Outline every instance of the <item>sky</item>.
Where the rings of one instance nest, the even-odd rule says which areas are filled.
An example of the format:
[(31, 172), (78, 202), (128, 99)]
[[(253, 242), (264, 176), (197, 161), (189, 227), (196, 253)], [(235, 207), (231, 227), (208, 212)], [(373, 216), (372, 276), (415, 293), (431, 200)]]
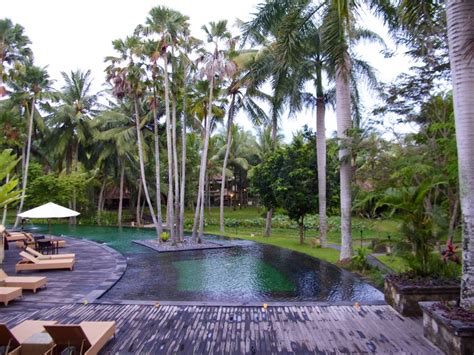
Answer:
[[(76, 69), (91, 70), (95, 87), (98, 91), (105, 80), (105, 68), (104, 57), (114, 54), (111, 41), (131, 34), (137, 25), (144, 22), (150, 9), (159, 5), (171, 7), (190, 17), (192, 35), (204, 39), (204, 34), (200, 27), (210, 21), (227, 19), (230, 26), (234, 25), (236, 19), (249, 20), (256, 11), (256, 6), (263, 0), (240, 0), (236, 1), (222, 0), (136, 0), (132, 1), (122, 0), (16, 0), (12, 1), (2, 1), (0, 18), (8, 18), (24, 27), (26, 35), (31, 39), (36, 65), (47, 66), (51, 78), (57, 81), (55, 87), (61, 88), (61, 71), (69, 72)], [(402, 49), (397, 49), (398, 55), (386, 60), (380, 52), (383, 47), (372, 44), (363, 44), (358, 47), (358, 53), (377, 70), (381, 81), (392, 81), (398, 74), (409, 69), (410, 62), (402, 53)], [(290, 119), (283, 117), (281, 127), (287, 141), (306, 124), (315, 129), (315, 114), (309, 111), (305, 111)], [(386, 41), (391, 49), (395, 50), (380, 21), (365, 13), (361, 13), (360, 19), (361, 24), (380, 34)], [(336, 128), (335, 115), (329, 109), (327, 123), (327, 133), (329, 137)], [(372, 93), (364, 92), (364, 103), (369, 111), (376, 103)], [(251, 125), (244, 116), (236, 117), (246, 129), (250, 129)], [(236, 35), (237, 28), (231, 28)]]

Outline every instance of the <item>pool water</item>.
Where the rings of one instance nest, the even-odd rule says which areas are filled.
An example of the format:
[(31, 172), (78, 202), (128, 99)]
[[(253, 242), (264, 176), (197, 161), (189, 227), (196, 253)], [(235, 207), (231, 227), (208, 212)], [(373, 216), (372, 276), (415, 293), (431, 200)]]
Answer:
[[(156, 238), (155, 231), (150, 229), (84, 226), (52, 225), (52, 234), (85, 238), (106, 244), (122, 253), (127, 258), (128, 266), (122, 279), (101, 298), (108, 300), (147, 300), (151, 301), (168, 300), (181, 301), (230, 302), (235, 303), (277, 301), (314, 301), (335, 302), (348, 301), (375, 302), (384, 300), (382, 293), (355, 275), (333, 265), (306, 255), (277, 247), (248, 241), (223, 239), (213, 236), (205, 237), (211, 239), (219, 239), (220, 243), (231, 245), (234, 247), (219, 249), (160, 253), (143, 246), (135, 244), (131, 240)], [(44, 226), (35, 226), (38, 233), (44, 232)]]

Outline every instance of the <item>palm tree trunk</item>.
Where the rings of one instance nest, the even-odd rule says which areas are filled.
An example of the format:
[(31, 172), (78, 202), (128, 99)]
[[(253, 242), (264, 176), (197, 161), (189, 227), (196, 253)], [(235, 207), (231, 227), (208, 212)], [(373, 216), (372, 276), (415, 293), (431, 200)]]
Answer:
[[(3, 211), (3, 213), (1, 225), (5, 226), (6, 224), (7, 213), (8, 209), (8, 205), (5, 205)], [(8, 183), (10, 179), (10, 174), (7, 174), (5, 182)], [(2, 246), (0, 245), (0, 247), (4, 247)]]
[(197, 242), (198, 238), (198, 234), (197, 236), (198, 231), (199, 219), (200, 212), (201, 196), (201, 192), (198, 186), (197, 202), (196, 200), (196, 202), (194, 219), (193, 224), (192, 234), (192, 238), (194, 242)]
[(351, 186), (352, 172), (350, 159), (351, 155), (350, 148), (348, 144), (348, 130), (352, 127), (351, 114), (351, 106), (350, 89), (348, 75), (350, 71), (349, 66), (349, 59), (346, 58), (346, 68), (337, 68), (336, 73), (336, 107), (337, 131), (340, 147), (339, 151), (340, 167), (340, 183), (341, 217), (341, 244), (340, 261), (352, 257), (351, 215)]
[(474, 75), (473, 54), (474, 22), (473, 18), (474, 10), (474, 0), (448, 0), (446, 4), (448, 29), (448, 37), (452, 79), (457, 145), (459, 166), (460, 196), (463, 226), (463, 273), (461, 281), (461, 306), (470, 309), (474, 309), (474, 171), (474, 123), (474, 108), (472, 104), (474, 96)]
[(157, 238), (160, 238), (159, 231), (158, 222), (156, 218), (153, 206), (151, 202), (147, 185), (145, 172), (143, 152), (142, 138), (140, 120), (138, 103), (138, 99), (136, 97), (134, 100), (135, 112), (135, 116), (137, 135), (137, 139), (139, 154), (140, 174), (143, 187), (143, 191), (145, 195), (146, 201), (148, 205), (149, 209), (157, 234)]
[(183, 106), (182, 133), (182, 145), (181, 143), (182, 148), (181, 171), (181, 180), (180, 203), (180, 210), (179, 208), (180, 216), (179, 220), (180, 222), (180, 227), (179, 227), (184, 240), (184, 217), (185, 189), (186, 165), (186, 92), (184, 89), (183, 100)]
[(319, 96), (317, 99), (316, 125), (317, 135), (316, 149), (317, 155), (318, 185), (319, 218), (319, 224), (321, 247), (327, 247), (327, 234), (326, 195), (326, 140), (325, 117), (325, 108), (324, 97)]
[[(28, 133), (27, 140), (26, 155), (24, 168), (23, 172), (22, 183), (22, 191), (21, 195), (20, 202), (17, 214), (21, 213), (23, 209), (27, 185), (29, 165), (31, 148), (32, 139), (33, 125), (33, 121), (35, 109), (35, 96), (31, 100), (31, 108), (28, 126)], [(17, 227), (21, 217), (17, 217), (14, 226), (15, 229)]]
[(136, 222), (138, 228), (141, 225), (140, 212), (141, 199), (142, 191), (142, 181), (143, 180), (139, 179), (139, 187), (137, 195), (136, 208)]
[[(276, 147), (277, 134), (278, 128), (278, 120), (276, 115), (273, 115), (272, 120), (272, 124), (271, 135), (272, 145), (271, 150), (274, 151)], [(265, 228), (264, 235), (266, 237), (270, 237), (272, 233), (272, 224), (273, 208), (271, 208), (267, 211)]]
[(209, 144), (210, 132), (210, 128), (212, 116), (213, 93), (214, 87), (214, 80), (213, 75), (210, 79), (209, 98), (209, 104), (205, 126), (205, 134), (203, 152), (202, 151), (199, 181), (199, 191), (201, 191), (201, 204), (197, 207), (200, 208), (199, 224), (198, 237), (198, 242), (201, 242), (203, 234), (204, 222), (204, 207), (205, 197), (204, 193), (207, 162), (207, 156)]
[[(155, 105), (157, 100), (156, 99), (156, 95), (154, 91), (155, 97), (155, 103), (153, 107), (154, 136), (155, 163), (155, 179), (156, 199), (157, 213), (158, 231), (158, 235), (161, 236), (162, 232), (162, 220), (161, 197), (161, 176), (160, 167), (159, 138), (158, 125), (157, 121)], [(158, 237), (158, 242), (161, 243), (161, 239), (162, 238)]]
[(178, 158), (177, 149), (177, 125), (176, 100), (173, 96), (172, 105), (172, 132), (173, 154), (173, 164), (174, 186), (174, 203), (175, 225), (175, 234), (176, 242), (181, 241), (182, 235), (179, 227), (180, 223), (179, 219), (180, 217), (179, 206), (180, 208), (179, 201), (180, 203), (179, 196), (180, 189), (179, 178)]
[(104, 175), (103, 180), (99, 194), (97, 210), (97, 224), (100, 225), (101, 225), (101, 215), (103, 204), (103, 200), (104, 192), (106, 184), (106, 179)]
[(229, 155), (232, 142), (232, 130), (234, 110), (235, 98), (235, 93), (234, 93), (231, 100), (228, 117), (227, 128), (226, 150), (225, 152), (222, 170), (221, 176), (222, 176), (221, 184), (220, 199), (220, 232), (223, 233), (225, 232), (224, 215), (224, 198), (226, 178), (226, 171), (228, 160)]
[(173, 204), (174, 200), (173, 191), (173, 156), (172, 135), (171, 118), (170, 107), (169, 88), (168, 65), (168, 61), (166, 53), (163, 57), (164, 61), (165, 100), (166, 131), (167, 135), (167, 144), (168, 166), (168, 179), (167, 214), (167, 223), (170, 233), (170, 237), (174, 244), (176, 244), (176, 239), (174, 221), (174, 211)]
[(120, 182), (119, 201), (118, 212), (118, 226), (121, 227), (122, 225), (122, 218), (123, 204), (124, 186), (125, 166), (123, 161), (121, 161), (121, 165)]

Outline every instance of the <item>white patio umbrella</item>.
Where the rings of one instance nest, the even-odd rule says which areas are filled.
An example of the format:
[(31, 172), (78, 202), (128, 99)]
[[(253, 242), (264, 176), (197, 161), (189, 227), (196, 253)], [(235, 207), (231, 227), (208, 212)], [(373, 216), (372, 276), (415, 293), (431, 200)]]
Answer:
[(48, 228), (50, 231), (49, 218), (64, 218), (77, 216), (81, 213), (78, 212), (51, 202), (45, 204), (40, 206), (18, 214), (19, 217), (23, 219), (26, 218), (37, 219), (41, 218), (44, 219), (48, 219)]

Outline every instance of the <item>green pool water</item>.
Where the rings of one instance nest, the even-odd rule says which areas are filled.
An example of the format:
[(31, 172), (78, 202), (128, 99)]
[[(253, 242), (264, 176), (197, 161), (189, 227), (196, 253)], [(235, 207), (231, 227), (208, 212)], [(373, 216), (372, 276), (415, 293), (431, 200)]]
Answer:
[[(83, 238), (106, 244), (122, 253), (142, 253), (147, 251), (147, 250), (131, 241), (135, 240), (152, 239), (157, 237), (154, 229), (123, 227), (113, 227), (91, 226), (77, 225), (55, 224), (51, 226), (51, 234), (59, 236), (70, 236), (78, 238)], [(35, 225), (29, 226), (28, 230), (38, 234), (44, 233), (48, 233), (48, 229), (47, 225)]]
[[(276, 268), (251, 255), (226, 255), (222, 254), (213, 258), (198, 260), (188, 260), (171, 262), (177, 271), (178, 280), (177, 285), (178, 291), (189, 292), (211, 292), (216, 293), (221, 292), (226, 289), (238, 289), (242, 292), (247, 293), (255, 293), (256, 290), (266, 290), (269, 292), (293, 292), (296, 286), (283, 274)], [(254, 273), (256, 282), (250, 283), (242, 284), (240, 280), (240, 275)], [(223, 270), (219, 273), (214, 272), (216, 270)]]
[[(112, 301), (122, 300), (215, 301), (221, 302), (310, 301), (336, 302), (341, 301), (383, 301), (383, 294), (356, 276), (333, 265), (306, 255), (273, 246), (247, 241), (219, 239), (220, 243), (227, 244), (230, 248), (161, 253), (134, 243), (133, 240), (154, 239), (156, 235), (154, 229), (106, 227), (76, 225), (78, 226), (52, 225), (52, 234), (87, 239), (106, 244), (122, 253), (127, 258), (127, 268), (122, 278), (101, 299)], [(47, 225), (34, 225), (27, 228), (37, 234), (47, 233)], [(216, 235), (205, 238), (216, 239)]]

